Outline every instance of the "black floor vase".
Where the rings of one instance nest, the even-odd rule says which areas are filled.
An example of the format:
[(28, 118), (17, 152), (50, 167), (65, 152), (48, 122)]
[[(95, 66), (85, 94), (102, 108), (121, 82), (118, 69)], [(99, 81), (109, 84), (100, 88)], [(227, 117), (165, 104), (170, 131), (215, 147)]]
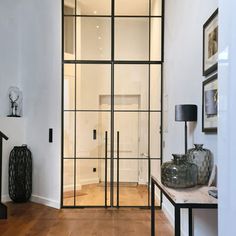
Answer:
[(32, 192), (32, 160), (31, 153), (27, 146), (24, 145), (19, 147), (14, 147), (10, 154), (9, 165), (9, 195), (11, 199), (15, 202), (24, 202), (28, 201), (31, 196)]

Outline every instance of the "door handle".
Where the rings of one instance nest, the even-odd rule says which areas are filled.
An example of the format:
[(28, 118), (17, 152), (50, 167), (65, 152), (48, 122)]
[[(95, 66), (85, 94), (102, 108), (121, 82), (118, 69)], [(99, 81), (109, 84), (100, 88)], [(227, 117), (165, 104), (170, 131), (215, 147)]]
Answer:
[(107, 164), (108, 150), (107, 145), (108, 147), (108, 133), (106, 130), (105, 135), (105, 207), (107, 207)]
[(119, 158), (120, 158), (119, 154), (120, 142), (119, 144), (120, 140), (119, 141), (120, 137), (120, 134), (118, 130), (117, 133), (117, 208), (119, 208)]

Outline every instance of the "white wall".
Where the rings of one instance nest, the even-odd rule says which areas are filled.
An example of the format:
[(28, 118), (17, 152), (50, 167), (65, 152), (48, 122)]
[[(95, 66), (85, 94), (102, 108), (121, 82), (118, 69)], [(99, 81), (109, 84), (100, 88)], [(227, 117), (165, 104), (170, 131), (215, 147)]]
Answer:
[[(175, 122), (174, 110), (176, 104), (185, 104), (190, 103), (198, 105), (198, 123), (190, 126), (189, 139), (189, 147), (193, 147), (193, 143), (203, 143), (205, 147), (209, 149), (213, 152), (215, 161), (217, 163), (217, 134), (204, 134), (201, 130), (201, 119), (202, 87), (202, 83), (205, 78), (202, 75), (202, 27), (205, 22), (218, 6), (217, 0), (195, 0), (191, 1), (185, 0), (178, 1), (172, 0), (166, 0), (165, 33), (165, 52), (164, 75), (165, 118), (165, 128), (164, 139), (165, 143), (164, 154), (164, 161), (171, 160), (171, 153), (184, 153), (184, 124), (179, 122)], [(194, 210), (194, 235), (199, 236), (213, 236), (217, 235), (217, 210)], [(187, 223), (187, 211), (182, 211), (182, 231), (187, 235), (188, 230)], [(164, 206), (173, 218), (173, 209), (165, 199)]]
[(20, 87), (20, 83), (19, 76), (20, 78), (19, 61), (19, 27), (18, 16), (19, 2), (12, 0), (6, 1), (1, 1), (0, 6), (0, 53), (1, 51), (0, 61), (0, 116), (6, 116), (9, 112), (9, 107), (8, 90), (10, 86), (16, 86)]
[(20, 27), (18, 19), (19, 7), (19, 1), (9, 0), (7, 1), (1, 1), (0, 4), (0, 50), (1, 54), (0, 59), (0, 130), (8, 136), (9, 140), (3, 142), (3, 146), (2, 187), (2, 193), (3, 201), (9, 200), (8, 193), (8, 165), (9, 155), (14, 146), (22, 145), (25, 141), (25, 134), (24, 130), (25, 119), (19, 118), (9, 118), (5, 117), (9, 114), (9, 105), (8, 90), (10, 86), (16, 86), (22, 89), (20, 77), (20, 70), (19, 63), (20, 59), (19, 42), (19, 27)]
[[(60, 184), (61, 130), (61, 0), (55, 0), (51, 1), (45, 0), (38, 0), (34, 1), (28, 0), (22, 0), (20, 6), (19, 13), (20, 35), (20, 55), (21, 79), (23, 83), (23, 87), (25, 99), (24, 112), (27, 118), (26, 129), (26, 142), (30, 147), (33, 154), (33, 200), (48, 204), (59, 208), (60, 192)], [(51, 145), (48, 141), (48, 128), (54, 128), (54, 141)]]
[(219, 5), (220, 9), (219, 14), (219, 53), (220, 51), (219, 60), (219, 95), (220, 99), (219, 110), (219, 137), (218, 141), (219, 145), (219, 156), (218, 160), (219, 172), (219, 233), (220, 236), (229, 235), (236, 235), (235, 219), (236, 213), (236, 204), (235, 197), (236, 193), (235, 176), (235, 170), (236, 160), (235, 156), (236, 150), (235, 140), (236, 128), (235, 118), (236, 112), (235, 113), (236, 101), (235, 97), (236, 83), (235, 77), (236, 71), (236, 47), (235, 43), (236, 39), (236, 28), (235, 26), (236, 18), (235, 14), (236, 10), (236, 2), (232, 0), (220, 0)]

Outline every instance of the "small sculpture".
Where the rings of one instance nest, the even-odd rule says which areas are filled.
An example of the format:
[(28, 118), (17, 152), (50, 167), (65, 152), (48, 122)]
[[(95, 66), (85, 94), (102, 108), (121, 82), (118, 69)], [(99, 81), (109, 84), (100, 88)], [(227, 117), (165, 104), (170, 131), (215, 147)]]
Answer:
[(22, 93), (19, 89), (18, 87), (10, 87), (9, 90), (10, 109), (10, 115), (7, 116), (9, 117), (21, 117), (22, 111)]

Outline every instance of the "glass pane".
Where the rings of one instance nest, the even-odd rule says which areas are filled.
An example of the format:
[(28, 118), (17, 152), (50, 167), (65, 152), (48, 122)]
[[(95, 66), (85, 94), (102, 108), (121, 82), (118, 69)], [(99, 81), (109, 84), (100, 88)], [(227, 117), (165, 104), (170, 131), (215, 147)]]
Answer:
[[(105, 204), (105, 160), (93, 159), (91, 160), (77, 160), (76, 163), (76, 204), (78, 206), (104, 206)], [(107, 185), (107, 203), (109, 206), (110, 190), (109, 185)], [(108, 160), (107, 164), (110, 165), (110, 163)]]
[(63, 174), (63, 205), (66, 206), (73, 206), (74, 204), (74, 160), (72, 159), (70, 160), (64, 160), (64, 164), (63, 169), (64, 173)]
[(64, 110), (74, 110), (75, 108), (75, 65), (67, 64), (65, 64), (64, 67)]
[(161, 138), (160, 130), (161, 126), (161, 114), (157, 112), (152, 112), (150, 115), (150, 128), (151, 126), (150, 133), (150, 154), (151, 158), (160, 158)]
[(111, 0), (77, 0), (77, 15), (111, 15)]
[(73, 112), (64, 112), (64, 157), (74, 157), (74, 134), (75, 130), (74, 129), (75, 117), (75, 113)]
[(120, 137), (119, 142), (120, 158), (143, 158), (147, 155), (148, 151), (148, 113), (140, 112), (115, 112), (115, 156), (117, 152), (116, 150), (117, 140), (117, 131), (119, 131), (119, 135)]
[(148, 60), (149, 58), (149, 18), (116, 18), (115, 21), (115, 60)]
[[(148, 204), (148, 160), (120, 160), (119, 163), (119, 206), (147, 206)], [(117, 162), (115, 159), (114, 166), (114, 179), (116, 183), (117, 183)], [(114, 194), (115, 199), (114, 200), (115, 206), (117, 203), (117, 184), (115, 185)]]
[(151, 36), (150, 43), (151, 51), (150, 49), (151, 55), (151, 60), (158, 61), (162, 60), (161, 59), (161, 44), (162, 46), (161, 31), (162, 31), (161, 20), (160, 18), (152, 18), (151, 21)]
[(76, 93), (77, 102), (76, 106), (77, 110), (110, 110), (110, 105), (111, 83), (111, 66), (103, 64), (82, 64), (77, 66), (77, 80), (76, 84), (77, 88)]
[(116, 0), (115, 3), (115, 15), (143, 15), (148, 16), (149, 14), (149, 0), (135, 0), (135, 4), (134, 6), (134, 1), (120, 0)]
[(150, 68), (150, 109), (153, 110), (161, 110), (161, 73), (161, 65), (151, 65)]
[(151, 0), (151, 15), (154, 16), (161, 16), (162, 14), (162, 0)]
[(75, 19), (76, 18), (72, 17), (67, 16), (69, 17), (64, 17), (64, 59), (67, 60), (74, 60), (75, 58)]
[(115, 108), (117, 110), (148, 110), (148, 85), (149, 69), (149, 65), (115, 65), (115, 98), (114, 96)]
[(111, 57), (111, 19), (103, 17), (77, 17), (76, 30), (77, 37), (76, 44), (76, 53), (77, 51), (76, 58), (79, 60), (109, 60)]
[(74, 15), (75, 13), (75, 0), (64, 0), (64, 15)]
[[(160, 161), (161, 160), (152, 160), (151, 163), (151, 175), (159, 179), (160, 179), (161, 173), (160, 166), (161, 168)], [(156, 187), (155, 190), (155, 204), (156, 206), (160, 206), (161, 193), (160, 192), (159, 188)]]
[(108, 154), (110, 157), (110, 112), (77, 112), (76, 123), (76, 158), (105, 158), (105, 132), (108, 131)]

